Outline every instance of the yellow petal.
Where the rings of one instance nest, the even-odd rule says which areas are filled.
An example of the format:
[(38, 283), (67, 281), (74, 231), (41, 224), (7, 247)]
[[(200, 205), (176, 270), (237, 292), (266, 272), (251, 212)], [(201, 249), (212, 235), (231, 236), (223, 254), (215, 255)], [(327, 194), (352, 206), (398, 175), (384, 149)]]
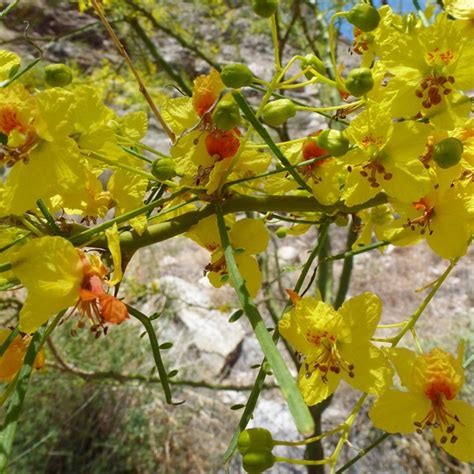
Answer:
[(332, 372), (328, 372), (327, 377), (327, 381), (323, 381), (321, 377), (321, 372), (318, 370), (313, 371), (310, 376), (307, 376), (307, 372), (304, 363), (299, 370), (299, 380), (298, 385), (305, 401), (308, 406), (312, 406), (326, 399), (335, 391), (339, 384), (341, 379), (341, 375)]
[(18, 253), (12, 267), (14, 273), (28, 290), (28, 296), (20, 315), (20, 330), (28, 333), (33, 332), (51, 316), (56, 312), (76, 303), (79, 295), (79, 289), (83, 278), (82, 265), (79, 255), (71, 243), (60, 237), (44, 237), (27, 242)]
[(262, 285), (262, 277), (257, 260), (253, 257), (249, 255), (242, 254), (240, 255), (236, 255), (235, 259), (240, 272), (249, 293), (252, 298), (255, 298)]
[(388, 356), (395, 367), (402, 385), (412, 392), (422, 394), (423, 392), (423, 380), (420, 380), (414, 376), (413, 371), (414, 365), (418, 357), (417, 353), (405, 348), (395, 348), (391, 349), (387, 349)]
[(230, 239), (234, 249), (241, 248), (245, 249), (245, 253), (252, 254), (257, 254), (262, 252), (267, 248), (270, 237), (268, 230), (262, 220), (246, 218), (234, 223), (230, 232)]
[(346, 361), (354, 365), (353, 373), (355, 377), (350, 377), (346, 372), (342, 371), (342, 376), (346, 382), (355, 388), (365, 393), (380, 394), (392, 385), (393, 370), (383, 352), (372, 344), (367, 343), (363, 345), (343, 344), (339, 349), (341, 354)]
[(112, 257), (114, 269), (113, 277), (108, 282), (108, 286), (113, 286), (120, 282), (123, 276), (122, 269), (122, 264), (120, 242), (120, 238), (116, 222), (112, 227), (108, 228), (105, 232), (107, 240), (108, 247)]
[(456, 441), (452, 443), (449, 434), (448, 439), (445, 443), (441, 444), (441, 437), (443, 434), (439, 429), (433, 428), (432, 430), (438, 444), (451, 455), (464, 462), (474, 462), (474, 408), (467, 403), (461, 400), (445, 401), (447, 411), (453, 415), (456, 415), (461, 423), (454, 423), (455, 427), (453, 434), (457, 437)]
[(410, 434), (416, 430), (415, 422), (420, 422), (428, 413), (431, 407), (431, 403), (427, 397), (411, 393), (394, 390), (387, 390), (377, 399), (369, 413), (371, 419), (374, 426), (390, 433)]
[(348, 326), (350, 337), (344, 341), (351, 342), (355, 344), (368, 341), (373, 335), (381, 316), (382, 308), (382, 303), (379, 297), (372, 293), (367, 292), (350, 299), (346, 301), (338, 311), (343, 319), (342, 327)]

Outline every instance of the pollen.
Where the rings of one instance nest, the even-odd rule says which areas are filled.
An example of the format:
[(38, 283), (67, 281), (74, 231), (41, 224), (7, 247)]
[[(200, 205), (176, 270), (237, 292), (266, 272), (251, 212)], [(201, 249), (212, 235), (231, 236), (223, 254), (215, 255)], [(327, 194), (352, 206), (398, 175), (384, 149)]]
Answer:
[(420, 211), (423, 213), (416, 218), (408, 219), (404, 227), (408, 227), (414, 232), (418, 227), (422, 236), (428, 230), (430, 236), (434, 233), (431, 227), (431, 223), (434, 213), (434, 206), (431, 206), (425, 198), (423, 198), (418, 201), (412, 204), (416, 211)]

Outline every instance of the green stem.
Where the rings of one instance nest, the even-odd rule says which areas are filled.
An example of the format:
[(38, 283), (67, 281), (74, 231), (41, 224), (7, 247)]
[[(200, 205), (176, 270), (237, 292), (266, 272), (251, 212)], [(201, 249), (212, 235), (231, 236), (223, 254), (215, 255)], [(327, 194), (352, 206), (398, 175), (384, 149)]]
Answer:
[(172, 402), (172, 395), (168, 379), (168, 375), (162, 360), (157, 337), (152, 323), (150, 318), (131, 306), (127, 305), (128, 310), (130, 314), (141, 322), (147, 332), (156, 366), (159, 374), (161, 384), (165, 395), (165, 399), (168, 404), (177, 405), (185, 402)]
[(139, 208), (112, 219), (96, 226), (90, 229), (85, 230), (70, 237), (70, 241), (76, 245), (80, 245), (88, 241), (95, 236), (101, 233), (115, 224), (119, 224), (127, 221), (142, 214), (152, 210), (181, 195), (185, 191), (178, 191), (171, 196), (153, 201)]
[(349, 461), (336, 471), (336, 474), (341, 474), (367, 454), (369, 452), (381, 443), (391, 435), (390, 433), (385, 433), (367, 447), (363, 449), (360, 453)]
[[(346, 256), (345, 255), (344, 260), (343, 267), (339, 281), (339, 285), (337, 293), (334, 302), (334, 308), (337, 310), (343, 303), (346, 297), (349, 288), (350, 282), (353, 266), (353, 255), (350, 254)], [(353, 244), (357, 239), (357, 228), (361, 220), (354, 216), (353, 215), (352, 221), (347, 234), (346, 249), (351, 249)]]
[[(255, 408), (267, 374), (264, 368), (265, 358), (260, 365), (259, 371), (255, 380), (254, 385), (246, 404), (238, 426), (234, 432), (232, 439), (223, 457), (225, 463), (228, 461), (235, 451), (240, 433), (245, 429), (252, 417)], [(321, 245), (321, 240), (319, 239), (307, 260), (299, 276), (294, 288), (295, 293), (299, 293), (306, 277), (312, 264), (318, 255)], [(273, 333), (273, 340), (276, 344), (280, 336), (277, 326)], [(282, 313), (287, 311), (291, 307), (291, 303), (289, 300)]]
[(292, 166), (280, 149), (275, 143), (268, 132), (258, 119), (245, 99), (240, 92), (234, 91), (232, 94), (237, 103), (245, 116), (249, 121), (257, 132), (268, 145), (272, 152), (298, 183), (304, 189), (312, 193), (311, 189), (299, 174)]
[(430, 302), (446, 279), (458, 262), (459, 258), (456, 258), (450, 262), (450, 264), (443, 274), (440, 276), (421, 305), (418, 309), (413, 315), (410, 319), (408, 323), (404, 326), (398, 334), (392, 338), (392, 347), (395, 347), (407, 332), (412, 330), (415, 326), (419, 318), (422, 314)]
[(1, 264), (0, 265), (0, 273), (5, 272), (11, 270), (12, 266), (12, 264), (8, 262)]
[(56, 223), (54, 218), (50, 213), (46, 205), (42, 199), (38, 199), (36, 203), (38, 207), (48, 223), (54, 235), (58, 236), (62, 236), (63, 234), (61, 230)]
[(263, 352), (273, 371), (275, 377), (288, 404), (289, 409), (293, 416), (298, 431), (303, 434), (311, 434), (314, 430), (314, 425), (308, 408), (299, 390), (295, 381), (268, 331), (265, 323), (258, 309), (250, 296), (234, 257), (234, 250), (231, 245), (227, 231), (223, 213), (219, 205), (215, 205), (215, 209), (222, 246), (230, 279), (240, 301), (241, 306), (248, 318)]

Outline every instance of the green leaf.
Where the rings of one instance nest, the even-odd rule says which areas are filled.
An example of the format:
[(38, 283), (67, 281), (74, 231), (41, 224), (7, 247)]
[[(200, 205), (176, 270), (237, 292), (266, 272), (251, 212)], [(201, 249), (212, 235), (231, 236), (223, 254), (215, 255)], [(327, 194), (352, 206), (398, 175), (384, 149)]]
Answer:
[(238, 321), (244, 313), (245, 312), (241, 309), (235, 311), (230, 317), (228, 321), (230, 323), (232, 323)]

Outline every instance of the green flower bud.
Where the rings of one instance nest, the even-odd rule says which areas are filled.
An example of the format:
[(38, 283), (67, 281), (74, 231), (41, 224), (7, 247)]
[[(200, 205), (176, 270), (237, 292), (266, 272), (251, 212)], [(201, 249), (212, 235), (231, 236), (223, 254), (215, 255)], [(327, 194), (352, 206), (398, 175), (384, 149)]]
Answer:
[[(325, 65), (323, 63), (316, 55), (312, 54), (307, 54), (301, 61), (301, 69), (303, 70), (307, 68), (307, 67), (311, 67), (315, 70), (322, 75), (325, 75), (326, 71)], [(305, 75), (308, 80), (314, 77), (309, 71)]]
[(252, 474), (257, 474), (261, 473), (270, 468), (274, 465), (275, 459), (271, 452), (267, 450), (258, 450), (254, 451), (250, 451), (243, 456), (243, 467), (246, 472)]
[(45, 80), (48, 85), (52, 87), (62, 87), (66, 86), (71, 83), (73, 79), (73, 75), (71, 69), (67, 65), (63, 64), (51, 64), (44, 67), (45, 75)]
[(275, 12), (279, 4), (279, 0), (253, 0), (252, 8), (255, 13), (260, 16), (264, 18), (268, 18), (272, 16)]
[(372, 89), (374, 85), (374, 81), (372, 75), (372, 71), (368, 68), (356, 68), (350, 71), (345, 82), (345, 87), (353, 96), (357, 97), (361, 97)]
[(249, 68), (245, 65), (240, 63), (227, 64), (229, 65), (224, 66), (221, 72), (221, 79), (225, 86), (237, 89), (252, 84), (253, 80), (253, 75)]
[(366, 3), (360, 3), (352, 8), (348, 13), (346, 17), (349, 22), (354, 25), (362, 31), (367, 32), (374, 30), (378, 25), (380, 21), (380, 16), (376, 8)]
[(288, 99), (278, 99), (265, 105), (262, 112), (262, 116), (264, 121), (268, 124), (275, 127), (283, 124), (290, 118), (296, 116), (296, 108), (292, 101)]
[(344, 134), (345, 133), (335, 130), (328, 129), (323, 131), (319, 134), (317, 138), (318, 146), (328, 151), (331, 156), (338, 157), (344, 155), (348, 151), (350, 143)]
[(165, 181), (173, 178), (176, 176), (175, 165), (173, 160), (169, 158), (162, 158), (153, 162), (151, 171), (153, 175), (160, 181)]
[(275, 232), (276, 236), (281, 239), (285, 238), (287, 235), (288, 229), (285, 227), (279, 227)]
[(463, 145), (461, 141), (454, 137), (450, 137), (440, 142), (435, 145), (432, 157), (439, 167), (445, 169), (449, 168), (458, 164), (461, 159), (463, 151)]
[(263, 450), (271, 451), (273, 447), (273, 441), (271, 433), (267, 430), (263, 428), (253, 428), (245, 430), (240, 434), (237, 445), (237, 449), (241, 454), (245, 454), (250, 451)]
[(213, 114), (213, 120), (216, 126), (221, 130), (228, 131), (233, 129), (239, 124), (240, 120), (240, 111), (239, 107), (235, 102), (231, 101), (225, 101), (218, 104)]

